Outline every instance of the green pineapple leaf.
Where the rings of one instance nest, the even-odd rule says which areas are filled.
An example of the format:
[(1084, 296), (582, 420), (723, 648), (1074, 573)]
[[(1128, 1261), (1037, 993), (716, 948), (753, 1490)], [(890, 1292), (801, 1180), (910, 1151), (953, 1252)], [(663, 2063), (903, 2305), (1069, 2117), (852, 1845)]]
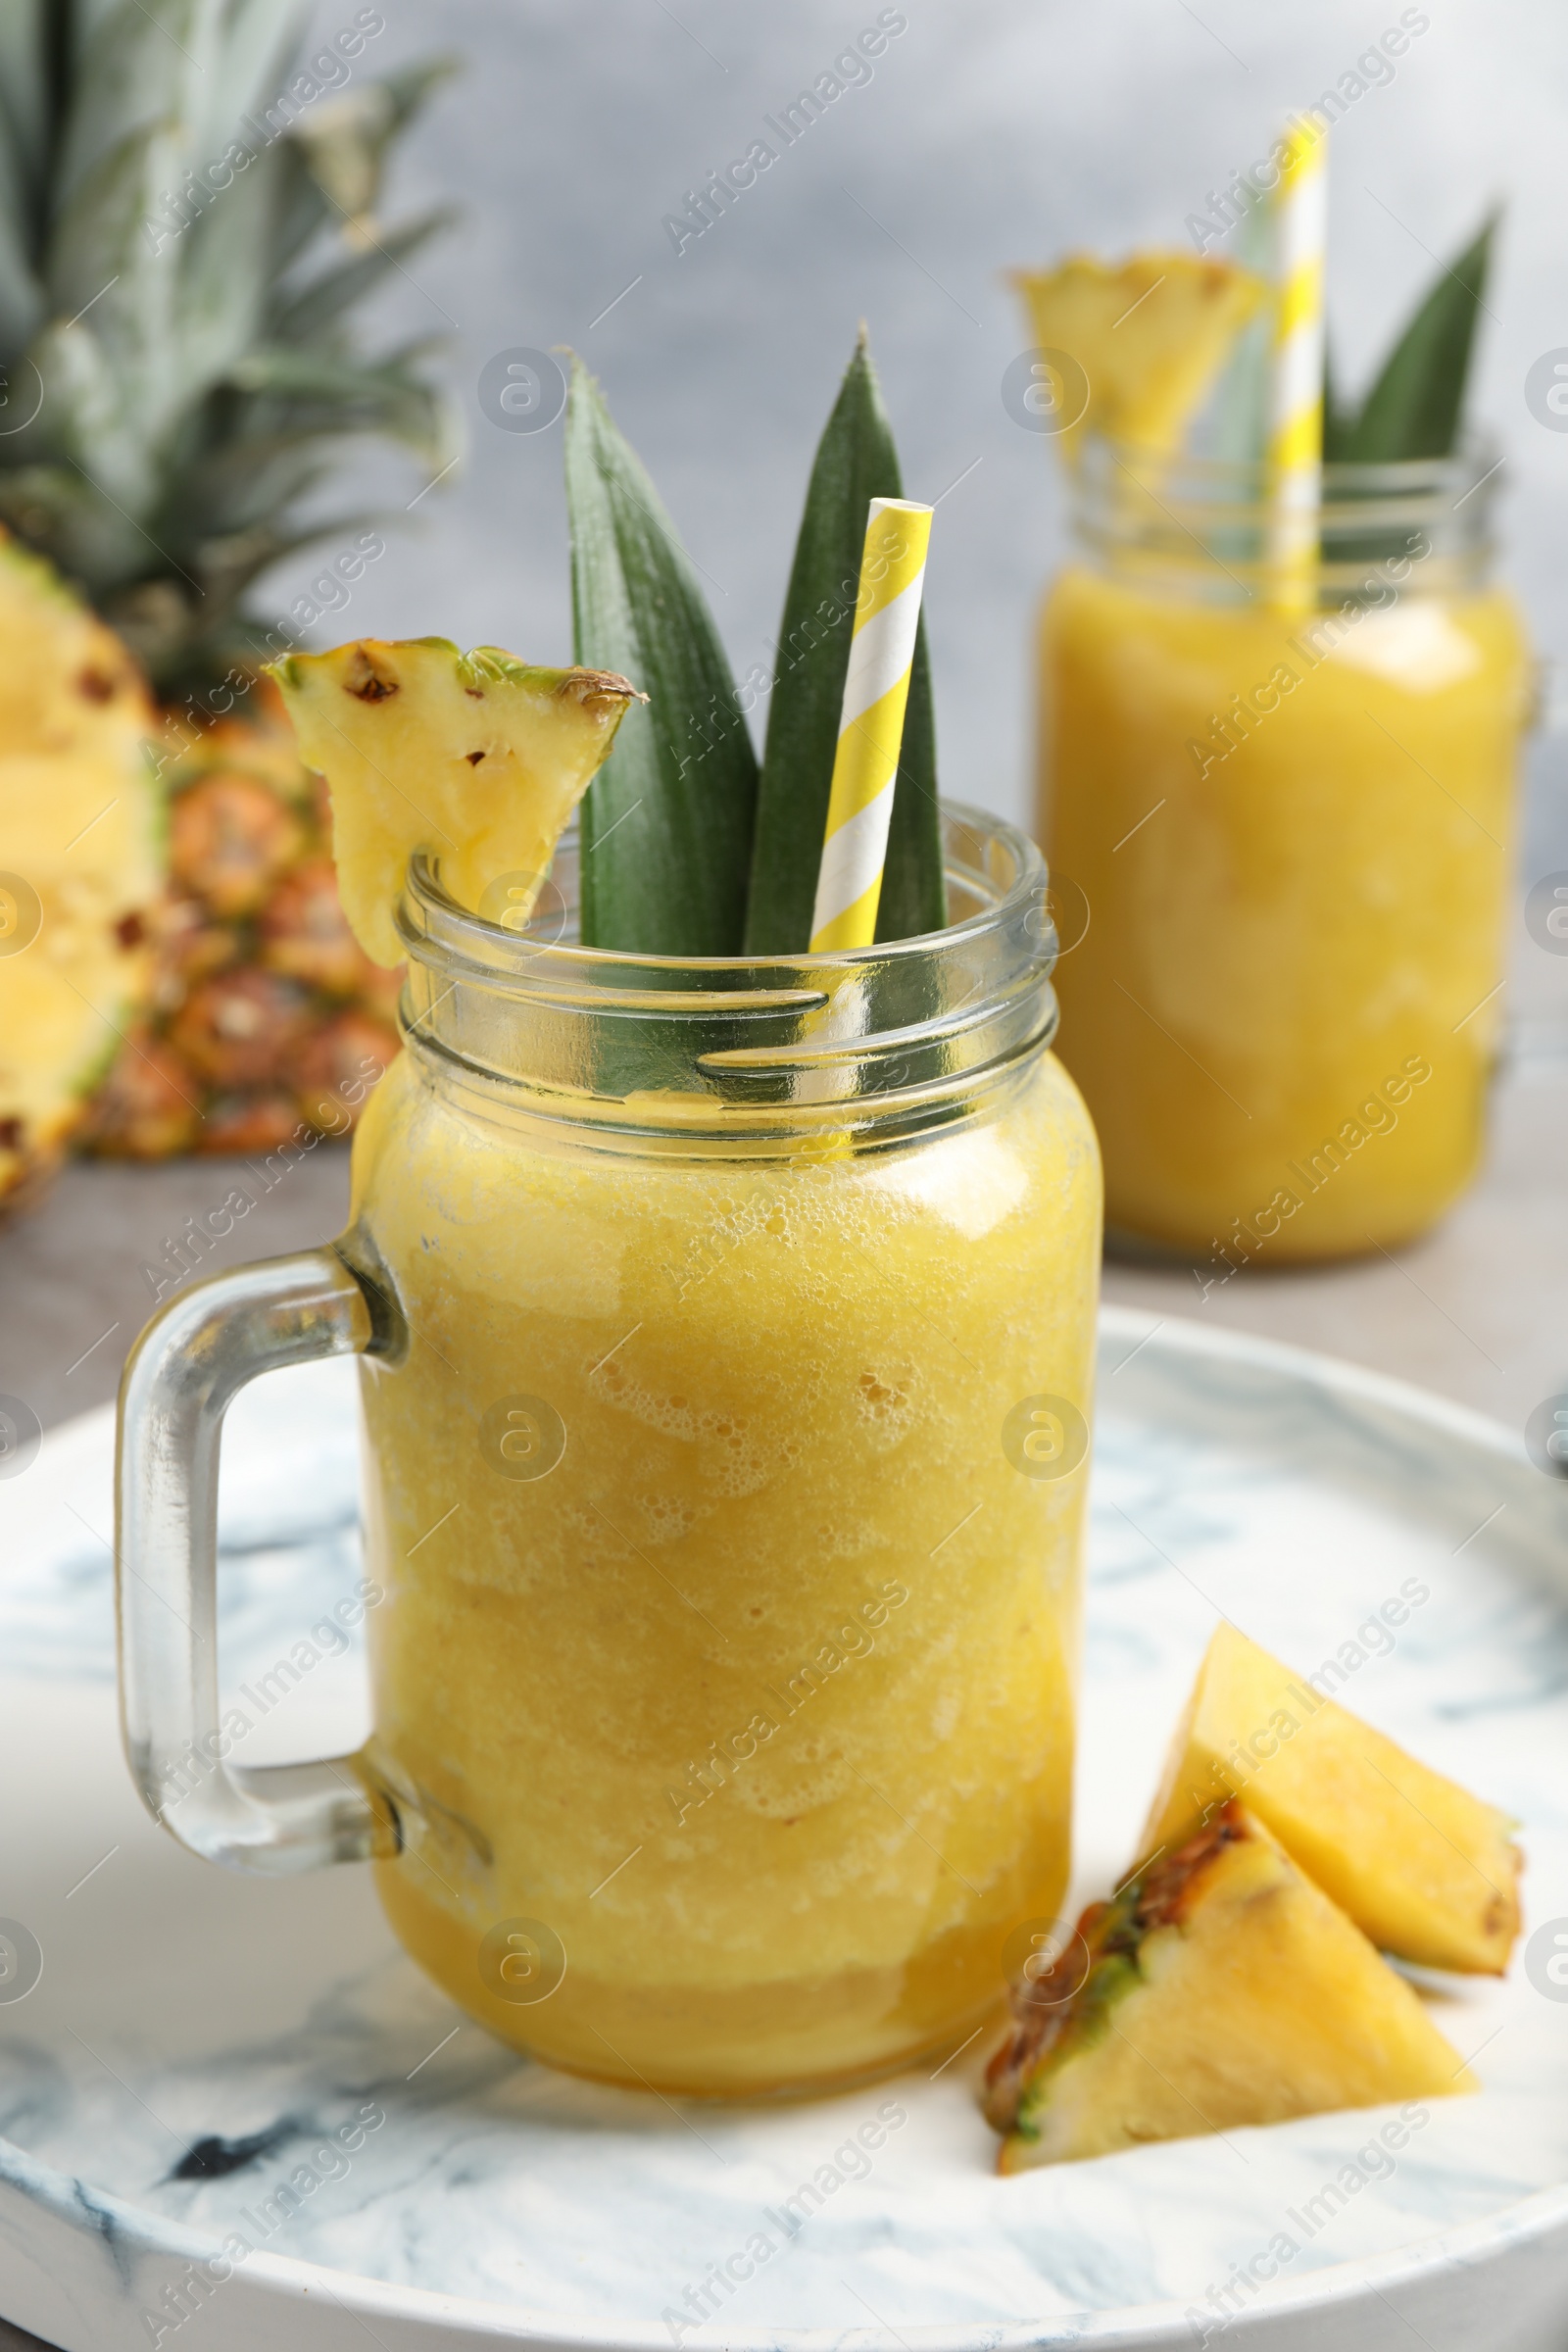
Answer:
[(42, 295), (31, 249), (50, 134), (48, 29), (40, 8), (10, 0), (0, 7), (0, 348), (21, 349), (35, 330), (42, 313)]
[(335, 214), (352, 225), (369, 221), (379, 198), (384, 168), (391, 143), (436, 90), (459, 69), (457, 59), (439, 56), (354, 89), (301, 119), (291, 134), (322, 195)]
[(620, 672), (649, 695), (649, 703), (628, 710), (611, 754), (588, 789), (581, 814), (581, 937), (589, 946), (678, 956), (734, 955), (741, 951), (757, 792), (757, 762), (718, 635), (693, 566), (639, 459), (615, 426), (597, 384), (580, 360), (573, 360), (564, 434), (565, 481), (571, 544), (574, 659), (581, 664)]
[(1453, 451), (1460, 423), (1479, 310), (1484, 306), (1484, 291), (1497, 215), (1489, 215), (1471, 245), (1437, 278), (1413, 314), (1335, 454), (1342, 459), (1369, 465), (1446, 457)]
[[(750, 954), (795, 955), (808, 948), (869, 500), (903, 495), (896, 448), (862, 328), (813, 462), (782, 619), (759, 800), (745, 943)], [(947, 920), (930, 674), (922, 617), (916, 640), (876, 932), (879, 943), (939, 929)]]
[(270, 339), (305, 347), (337, 348), (343, 317), (392, 274), (429, 239), (456, 226), (461, 217), (456, 207), (441, 206), (380, 235), (375, 243), (318, 273), (302, 292), (277, 293), (273, 298)]
[(410, 365), (429, 349), (422, 341), (372, 363), (284, 348), (253, 347), (231, 370), (230, 379), (240, 390), (292, 403), (295, 421), (313, 434), (375, 432), (405, 442), (437, 472), (455, 457), (447, 406)]
[(1333, 367), (1331, 350), (1325, 342), (1323, 385), (1322, 453), (1324, 464), (1342, 463), (1347, 455), (1347, 444), (1354, 423), (1353, 414), (1344, 406)]

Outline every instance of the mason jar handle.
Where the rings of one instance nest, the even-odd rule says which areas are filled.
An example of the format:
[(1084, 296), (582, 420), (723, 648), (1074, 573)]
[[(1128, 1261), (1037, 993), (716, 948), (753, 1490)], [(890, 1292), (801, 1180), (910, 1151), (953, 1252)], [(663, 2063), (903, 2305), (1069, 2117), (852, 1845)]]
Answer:
[(291, 1765), (244, 1767), (230, 1763), (220, 1723), (217, 1635), (217, 1521), (220, 1434), (224, 1413), (238, 1390), (263, 1373), (331, 1355), (401, 1352), (394, 1316), (377, 1285), (365, 1285), (336, 1246), (263, 1261), (209, 1277), (170, 1302), (145, 1328), (127, 1361), (120, 1391), (116, 1481), (116, 1575), (122, 1732), (131, 1772), (148, 1810), (180, 1842), (204, 1858), (262, 1875), (285, 1875), (397, 1851), (397, 1810), (356, 1755)]

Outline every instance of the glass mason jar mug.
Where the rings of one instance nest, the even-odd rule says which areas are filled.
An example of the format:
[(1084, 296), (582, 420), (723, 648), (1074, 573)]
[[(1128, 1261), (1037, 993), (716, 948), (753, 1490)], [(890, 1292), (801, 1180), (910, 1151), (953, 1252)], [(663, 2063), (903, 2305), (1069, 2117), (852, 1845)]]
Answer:
[(1261, 467), (1150, 456), (1101, 443), (1087, 448), (1076, 486), (1080, 560), (1058, 578), (1042, 612), (1040, 840), (1090, 904), (1089, 931), (1059, 973), (1067, 1063), (1089, 1102), (1104, 1152), (1107, 1223), (1116, 1238), (1194, 1253), (1220, 1278), (1261, 1252), (1262, 1263), (1352, 1252), (1406, 1240), (1434, 1221), (1470, 1182), (1482, 1148), (1486, 1086), (1496, 1054), (1518, 748), (1530, 692), (1528, 653), (1511, 600), (1491, 584), (1491, 457), (1326, 467), (1311, 564), (1280, 583)]
[[(123, 1708), (128, 1755), (145, 1799), (181, 1840), (214, 1860), (275, 1874), (370, 1857), (393, 1929), (440, 1986), (504, 2038), (558, 2066), (620, 2082), (713, 2095), (814, 2088), (876, 2073), (973, 2031), (996, 2005), (1008, 1933), (1054, 1919), (1067, 1881), (1082, 1528), (1102, 1198), (1097, 1148), (1081, 1100), (1054, 1054), (1053, 941), (1039, 853), (1009, 827), (956, 809), (945, 816), (955, 919), (943, 934), (835, 957), (681, 963), (571, 945), (572, 852), (558, 858), (554, 905), (517, 933), (460, 911), (416, 859), (400, 915), (410, 954), (406, 1050), (376, 1091), (355, 1143), (353, 1222), (333, 1247), (218, 1276), (171, 1304), (137, 1344), (122, 1388), (120, 1486)], [(220, 1761), (213, 1534), (220, 1423), (232, 1393), (264, 1369), (352, 1349), (362, 1364), (374, 1735), (356, 1757), (264, 1771)], [(215, 1767), (173, 1807), (167, 1786), (193, 1743)]]

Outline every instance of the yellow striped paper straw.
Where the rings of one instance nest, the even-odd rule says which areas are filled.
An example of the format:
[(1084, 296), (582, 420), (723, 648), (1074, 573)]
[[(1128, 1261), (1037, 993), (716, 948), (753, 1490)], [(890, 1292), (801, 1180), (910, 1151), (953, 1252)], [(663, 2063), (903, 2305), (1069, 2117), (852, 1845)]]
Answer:
[(1317, 551), (1317, 513), (1321, 492), (1324, 338), (1324, 258), (1326, 238), (1326, 131), (1300, 122), (1286, 135), (1287, 156), (1273, 200), (1276, 228), (1276, 298), (1271, 359), (1267, 449), (1270, 594), (1281, 610), (1304, 611), (1314, 603)]
[(809, 945), (811, 954), (869, 947), (874, 939), (933, 509), (901, 499), (871, 499), (860, 568), (857, 612), (847, 672)]

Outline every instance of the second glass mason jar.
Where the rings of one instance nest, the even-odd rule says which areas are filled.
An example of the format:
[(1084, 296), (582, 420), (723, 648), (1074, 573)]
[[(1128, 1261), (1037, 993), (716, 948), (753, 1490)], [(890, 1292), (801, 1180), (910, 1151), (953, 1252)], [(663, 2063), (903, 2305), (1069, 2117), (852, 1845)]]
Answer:
[(409, 1047), (375, 1093), (355, 1144), (350, 1262), (393, 1299), (410, 1337), (401, 1361), (365, 1359), (368, 1569), (386, 1595), (368, 1614), (376, 1732), (364, 1761), (403, 1820), (402, 1851), (376, 1864), (384, 1906), (402, 1941), (453, 1997), (507, 2038), (561, 2067), (704, 2094), (812, 2088), (885, 2070), (973, 2029), (995, 2008), (1008, 1930), (1054, 1919), (1067, 1882), (1082, 1526), (1101, 1217), (1099, 1155), (1079, 1096), (1053, 1054), (1052, 940), (1038, 854), (1008, 827), (959, 811), (947, 816), (954, 923), (944, 934), (835, 959), (680, 965), (550, 944), (563, 910), (516, 936), (457, 911), (416, 862), (407, 899)]
[(1040, 840), (1088, 902), (1088, 931), (1058, 970), (1067, 1064), (1083, 1090), (1102, 1140), (1111, 1239), (1194, 1256), (1218, 1280), (1242, 1264), (1333, 1256), (1404, 1242), (1437, 1219), (1470, 1182), (1482, 1148), (1486, 1088), (1498, 1044), (1505, 918), (1514, 844), (1517, 754), (1531, 688), (1528, 654), (1512, 601), (1490, 583), (1494, 468), (1488, 456), (1325, 470), (1316, 565), (1284, 592), (1271, 570), (1264, 476), (1257, 466), (1148, 456), (1102, 442), (1087, 448), (1076, 485), (1080, 560), (1056, 581), (1043, 612)]

